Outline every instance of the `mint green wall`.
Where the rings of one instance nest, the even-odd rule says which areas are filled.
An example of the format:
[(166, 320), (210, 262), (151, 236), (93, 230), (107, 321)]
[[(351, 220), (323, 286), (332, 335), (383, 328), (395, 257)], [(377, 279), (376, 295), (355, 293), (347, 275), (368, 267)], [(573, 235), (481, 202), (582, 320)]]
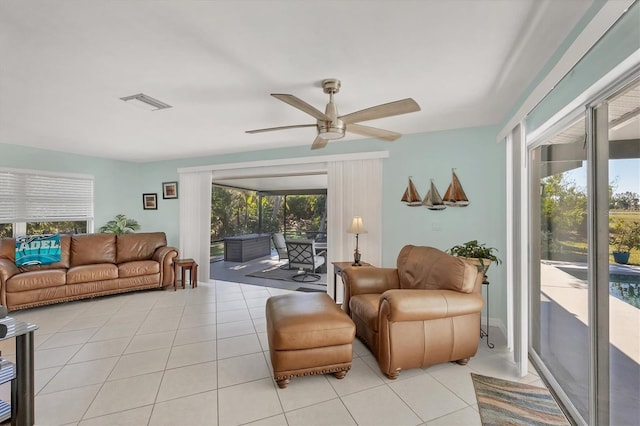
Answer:
[(527, 118), (527, 130), (532, 132), (563, 107), (569, 103), (594, 83), (640, 48), (640, 3), (636, 2), (574, 68), (571, 72), (567, 74), (531, 113)]
[[(0, 167), (42, 170), (58, 172), (90, 174), (94, 176), (94, 195), (95, 201), (94, 222), (96, 230), (107, 221), (117, 214), (122, 213), (130, 217), (138, 219), (142, 210), (142, 204), (141, 195), (137, 193), (136, 182), (139, 179), (137, 165), (128, 162), (116, 161), (98, 158), (6, 144), (0, 144)], [(142, 231), (153, 231), (142, 221)]]

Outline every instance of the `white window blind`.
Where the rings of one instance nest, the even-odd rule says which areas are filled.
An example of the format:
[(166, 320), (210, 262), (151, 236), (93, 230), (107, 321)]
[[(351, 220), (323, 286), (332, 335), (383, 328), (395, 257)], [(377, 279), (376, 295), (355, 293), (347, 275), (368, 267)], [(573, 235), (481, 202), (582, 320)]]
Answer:
[(93, 220), (93, 177), (74, 177), (29, 171), (6, 171), (0, 170), (0, 223), (47, 221)]

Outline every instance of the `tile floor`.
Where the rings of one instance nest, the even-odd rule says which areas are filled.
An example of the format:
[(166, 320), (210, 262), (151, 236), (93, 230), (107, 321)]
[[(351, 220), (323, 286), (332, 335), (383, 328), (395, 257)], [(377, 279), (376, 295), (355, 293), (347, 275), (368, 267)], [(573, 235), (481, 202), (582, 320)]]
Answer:
[[(496, 348), (492, 350), (481, 340), (477, 356), (465, 367), (452, 363), (401, 372), (398, 380), (390, 381), (379, 372), (375, 359), (357, 339), (354, 343), (353, 367), (344, 379), (338, 380), (332, 375), (294, 378), (286, 390), (279, 389), (271, 377), (264, 314), (265, 299), (286, 290), (218, 281), (199, 284), (197, 289), (138, 292), (14, 312), (15, 318), (40, 325), (35, 334), (35, 416), (37, 425), (417, 425), (467, 425), (480, 424), (470, 373), (474, 372), (543, 386), (535, 373), (518, 379), (502, 338), (495, 337)], [(3, 356), (14, 361), (15, 347), (9, 340), (0, 346)], [(500, 332), (491, 328), (492, 338)]]

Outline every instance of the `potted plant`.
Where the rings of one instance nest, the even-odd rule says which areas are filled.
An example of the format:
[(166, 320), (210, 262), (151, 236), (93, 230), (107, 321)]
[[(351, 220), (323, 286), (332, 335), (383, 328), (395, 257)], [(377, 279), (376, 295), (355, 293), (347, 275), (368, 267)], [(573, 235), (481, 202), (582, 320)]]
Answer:
[(487, 247), (484, 243), (480, 243), (476, 240), (472, 240), (460, 245), (456, 245), (445, 251), (448, 253), (460, 257), (470, 263), (474, 264), (479, 270), (486, 274), (489, 267), (492, 262), (499, 264), (503, 262), (496, 255), (498, 250), (492, 247)]
[(115, 216), (115, 219), (108, 221), (106, 224), (99, 228), (99, 233), (106, 233), (121, 234), (132, 233), (140, 229), (140, 225), (137, 221), (133, 219), (129, 219), (123, 214), (119, 214)]
[(610, 232), (610, 243), (615, 246), (615, 250), (613, 250), (613, 257), (615, 262), (621, 264), (628, 264), (631, 250), (636, 249), (640, 249), (640, 221), (626, 221), (621, 218), (616, 217), (611, 219), (612, 225)]

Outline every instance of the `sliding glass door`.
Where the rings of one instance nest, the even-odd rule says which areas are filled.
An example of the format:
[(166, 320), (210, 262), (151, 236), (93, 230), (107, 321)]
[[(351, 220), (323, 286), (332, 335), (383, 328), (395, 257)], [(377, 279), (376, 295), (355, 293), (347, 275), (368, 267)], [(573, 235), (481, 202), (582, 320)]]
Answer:
[(640, 140), (640, 84), (636, 82), (612, 93), (583, 112), (566, 119), (544, 138), (529, 147), (530, 241), (530, 351), (535, 362), (574, 418), (580, 423), (624, 425), (637, 423), (640, 416)]

